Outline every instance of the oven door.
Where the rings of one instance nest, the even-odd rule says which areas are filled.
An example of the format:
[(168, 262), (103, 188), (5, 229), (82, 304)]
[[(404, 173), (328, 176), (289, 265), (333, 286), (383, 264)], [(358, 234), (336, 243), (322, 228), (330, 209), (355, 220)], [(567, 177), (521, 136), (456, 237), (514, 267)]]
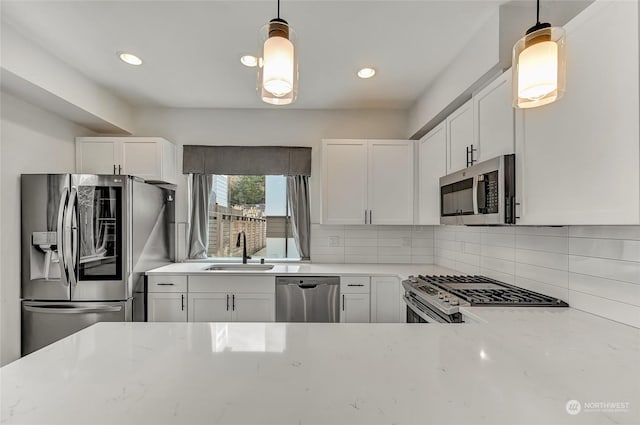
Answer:
[(406, 312), (406, 323), (451, 323), (434, 312), (430, 310), (425, 306), (420, 306), (416, 303), (410, 298), (406, 294), (403, 298), (407, 307)]

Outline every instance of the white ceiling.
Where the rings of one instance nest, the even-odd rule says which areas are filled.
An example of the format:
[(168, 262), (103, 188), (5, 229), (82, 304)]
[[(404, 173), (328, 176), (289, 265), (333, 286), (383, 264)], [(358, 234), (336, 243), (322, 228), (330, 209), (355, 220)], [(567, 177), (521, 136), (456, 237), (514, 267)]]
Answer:
[[(2, 0), (2, 18), (26, 36), (135, 106), (215, 108), (274, 108), (261, 102), (255, 92), (256, 71), (240, 65), (239, 59), (242, 54), (258, 54), (257, 30), (275, 15), (276, 0), (244, 1), (20, 1)], [(281, 0), (281, 17), (287, 19), (298, 35), (300, 80), (298, 101), (289, 107), (303, 109), (407, 108), (467, 43), (474, 32), (498, 6), (500, 0), (342, 1)], [(142, 57), (145, 63), (138, 68), (124, 64), (116, 56), (117, 51), (130, 51)], [(363, 66), (374, 66), (379, 73), (371, 80), (359, 80), (354, 73)]]

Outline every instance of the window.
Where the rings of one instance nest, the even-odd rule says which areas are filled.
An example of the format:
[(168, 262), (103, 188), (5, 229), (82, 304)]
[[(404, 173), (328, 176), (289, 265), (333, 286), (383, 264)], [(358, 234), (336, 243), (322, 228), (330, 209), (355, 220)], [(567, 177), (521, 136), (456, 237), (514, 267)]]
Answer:
[(238, 176), (214, 175), (209, 205), (208, 236), (209, 245), (208, 256), (215, 258), (242, 257), (242, 247), (235, 247), (239, 232), (244, 231), (247, 238), (247, 254), (255, 258), (291, 258), (296, 259), (300, 258), (291, 230), (291, 223), (287, 203), (287, 181), (285, 176), (256, 176), (252, 175)]

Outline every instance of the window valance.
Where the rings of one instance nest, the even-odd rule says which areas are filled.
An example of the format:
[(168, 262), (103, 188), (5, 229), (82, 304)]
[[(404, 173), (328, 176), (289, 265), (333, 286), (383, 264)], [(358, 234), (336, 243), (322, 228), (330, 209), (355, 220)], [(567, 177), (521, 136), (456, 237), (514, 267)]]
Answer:
[(283, 175), (292, 176), (296, 175), (311, 176), (311, 148), (307, 147), (250, 146), (214, 146), (184, 145), (183, 150), (183, 173), (229, 175)]

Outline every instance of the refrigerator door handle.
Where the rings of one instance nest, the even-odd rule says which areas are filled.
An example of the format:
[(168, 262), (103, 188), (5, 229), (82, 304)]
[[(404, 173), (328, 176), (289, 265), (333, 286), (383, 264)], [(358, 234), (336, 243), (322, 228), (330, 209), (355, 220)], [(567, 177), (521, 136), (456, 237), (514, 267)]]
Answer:
[(24, 310), (37, 313), (64, 314), (76, 314), (97, 313), (114, 312), (118, 312), (122, 310), (122, 306), (101, 306), (83, 307), (76, 308), (74, 307), (32, 306), (24, 306)]
[(69, 280), (71, 285), (77, 286), (75, 257), (77, 254), (77, 228), (73, 229), (73, 219), (75, 214), (74, 209), (76, 207), (77, 197), (77, 188), (73, 187), (71, 190), (69, 201), (65, 218), (64, 231), (64, 235), (65, 239), (64, 244), (65, 262), (68, 266), (69, 272)]
[(68, 199), (69, 191), (66, 187), (61, 196), (58, 213), (57, 224), (57, 248), (58, 256), (63, 276), (65, 286), (69, 286), (69, 282), (68, 271), (65, 256), (63, 236), (64, 234), (64, 217), (66, 209), (66, 204)]

